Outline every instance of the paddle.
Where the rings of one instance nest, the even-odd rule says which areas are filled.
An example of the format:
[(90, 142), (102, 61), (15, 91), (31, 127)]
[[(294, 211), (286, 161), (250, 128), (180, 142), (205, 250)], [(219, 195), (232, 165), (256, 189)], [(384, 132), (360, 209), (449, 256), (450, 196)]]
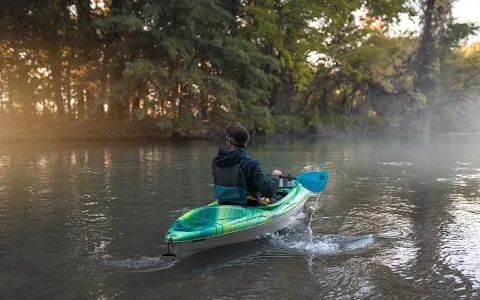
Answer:
[(328, 172), (322, 171), (318, 172), (309, 172), (303, 173), (295, 177), (290, 174), (286, 176), (281, 174), (280, 178), (285, 178), (289, 180), (296, 180), (300, 183), (307, 189), (313, 192), (320, 192), (323, 190), (328, 179)]

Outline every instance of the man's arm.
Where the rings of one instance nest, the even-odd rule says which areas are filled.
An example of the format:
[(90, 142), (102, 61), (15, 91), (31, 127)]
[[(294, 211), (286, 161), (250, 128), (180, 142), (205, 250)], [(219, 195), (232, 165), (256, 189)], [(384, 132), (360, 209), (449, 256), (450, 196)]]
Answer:
[(277, 175), (273, 175), (265, 174), (262, 170), (260, 163), (257, 162), (253, 167), (249, 177), (256, 191), (260, 192), (260, 194), (264, 197), (270, 198), (274, 196), (278, 189), (280, 177)]

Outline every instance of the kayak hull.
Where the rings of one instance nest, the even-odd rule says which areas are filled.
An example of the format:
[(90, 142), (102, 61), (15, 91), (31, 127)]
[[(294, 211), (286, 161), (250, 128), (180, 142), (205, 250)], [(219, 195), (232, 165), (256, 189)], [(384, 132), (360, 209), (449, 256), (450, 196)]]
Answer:
[(209, 249), (252, 240), (283, 229), (293, 221), (304, 208), (305, 204), (311, 193), (297, 182), (297, 187), (283, 190), (289, 193), (277, 202), (266, 206), (246, 207), (235, 205), (220, 205), (216, 202), (209, 205), (197, 208), (188, 212), (179, 218), (170, 226), (165, 237), (168, 247), (169, 254), (173, 254), (180, 258), (188, 256), (194, 253)]
[(210, 249), (233, 244), (254, 240), (271, 233), (276, 232), (290, 225), (296, 218), (300, 212), (304, 209), (305, 203), (303, 203), (283, 217), (268, 223), (263, 224), (258, 226), (227, 234), (215, 236), (208, 238), (190, 241), (178, 242), (173, 242), (169, 243), (169, 252), (180, 258), (186, 257), (198, 252)]

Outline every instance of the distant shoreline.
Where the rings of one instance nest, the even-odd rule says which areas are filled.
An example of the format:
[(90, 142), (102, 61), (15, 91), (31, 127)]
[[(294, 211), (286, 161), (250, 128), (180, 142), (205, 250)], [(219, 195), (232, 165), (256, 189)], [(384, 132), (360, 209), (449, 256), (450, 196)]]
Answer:
[[(134, 122), (114, 121), (64, 121), (56, 120), (40, 121), (35, 121), (19, 123), (0, 123), (0, 142), (17, 141), (15, 142), (26, 141), (109, 141), (122, 140), (122, 141), (135, 140), (213, 140), (221, 138), (223, 134), (222, 130), (211, 126), (206, 126), (202, 129), (183, 134), (172, 134), (170, 130), (164, 130), (156, 125), (155, 120)], [(338, 131), (326, 131), (318, 133), (298, 133), (266, 135), (253, 133), (250, 135), (263, 139), (293, 137), (316, 136), (320, 137), (344, 135)]]
[[(67, 123), (63, 122), (42, 124), (40, 123), (24, 124), (20, 125), (0, 124), (0, 143), (11, 142), (29, 142), (34, 141), (38, 142), (83, 141), (161, 141), (216, 140), (223, 138), (223, 132), (207, 127), (203, 130), (198, 130), (185, 134), (181, 135), (163, 131), (153, 123), (140, 122), (136, 123), (120, 122), (93, 122), (79, 122)], [(377, 130), (345, 132), (347, 131), (328, 129), (322, 129), (317, 132), (277, 133), (269, 135), (251, 132), (251, 138), (257, 140), (275, 140), (277, 141), (300, 138), (337, 138), (360, 137), (380, 137), (384, 136), (395, 137), (399, 137), (418, 136), (418, 133), (395, 131), (389, 128), (375, 129)], [(451, 132), (433, 133), (437, 135), (454, 133), (455, 131)], [(463, 132), (457, 132), (459, 135)]]

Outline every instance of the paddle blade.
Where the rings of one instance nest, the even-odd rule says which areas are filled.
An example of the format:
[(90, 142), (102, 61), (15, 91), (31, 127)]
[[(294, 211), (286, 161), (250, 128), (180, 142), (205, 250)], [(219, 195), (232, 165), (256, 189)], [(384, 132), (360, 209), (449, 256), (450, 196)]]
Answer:
[(311, 172), (303, 173), (296, 177), (297, 180), (307, 189), (313, 192), (320, 192), (323, 190), (328, 179), (328, 172), (320, 171), (322, 172)]

